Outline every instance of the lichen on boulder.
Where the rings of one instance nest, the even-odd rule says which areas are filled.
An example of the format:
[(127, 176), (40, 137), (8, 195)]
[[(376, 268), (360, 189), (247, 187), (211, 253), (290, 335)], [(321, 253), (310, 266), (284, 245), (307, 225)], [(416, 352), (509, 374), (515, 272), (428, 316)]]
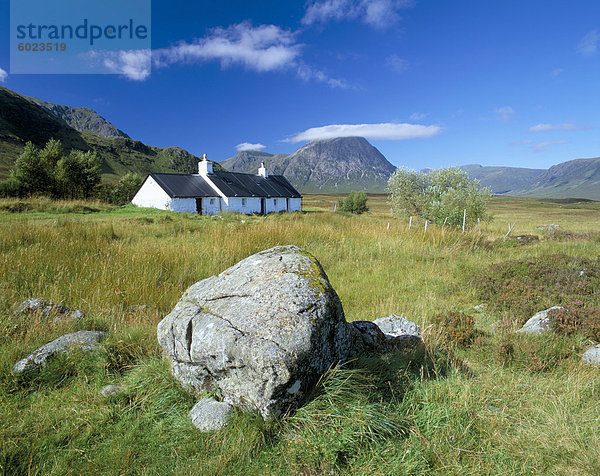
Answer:
[(280, 246), (252, 255), (221, 273), (196, 283), (187, 290), (170, 314), (159, 323), (157, 331), (159, 342), (171, 363), (172, 373), (182, 384), (194, 392), (213, 391), (221, 396), (223, 401), (239, 408), (259, 411), (264, 417), (277, 416), (302, 402), (320, 376), (330, 367), (348, 358), (351, 345), (351, 335), (340, 300), (316, 258), (295, 246)]

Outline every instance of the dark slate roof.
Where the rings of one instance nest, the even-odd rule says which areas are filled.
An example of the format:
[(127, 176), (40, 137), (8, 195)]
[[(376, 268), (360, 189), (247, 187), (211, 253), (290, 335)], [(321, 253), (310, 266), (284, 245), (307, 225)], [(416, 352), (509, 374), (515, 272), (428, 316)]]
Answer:
[(269, 175), (266, 179), (259, 175), (220, 171), (216, 171), (208, 176), (219, 189), (228, 197), (273, 197), (302, 198), (299, 193), (289, 182), (283, 175)]
[[(266, 179), (258, 175), (230, 172), (217, 171), (207, 176), (227, 197), (264, 197), (301, 198), (300, 194), (283, 175), (269, 175)], [(149, 174), (172, 198), (216, 197), (218, 193), (199, 175), (158, 173)]]
[(199, 175), (160, 173), (153, 173), (149, 175), (166, 191), (171, 198), (185, 198), (208, 197), (217, 197), (218, 193)]

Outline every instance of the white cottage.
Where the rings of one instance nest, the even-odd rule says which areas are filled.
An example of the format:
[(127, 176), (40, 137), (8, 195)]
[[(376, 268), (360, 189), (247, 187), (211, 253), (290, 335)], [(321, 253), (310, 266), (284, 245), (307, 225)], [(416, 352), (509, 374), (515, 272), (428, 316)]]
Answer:
[(181, 174), (153, 173), (148, 176), (132, 200), (133, 204), (142, 207), (149, 207), (180, 212), (196, 213), (204, 215), (217, 214), (228, 211), (247, 214), (256, 213), (265, 214), (284, 211), (301, 211), (301, 195), (283, 175), (269, 175), (263, 163), (260, 168), (257, 175), (213, 170), (213, 163), (207, 160), (205, 154), (203, 160), (199, 162), (198, 174)]

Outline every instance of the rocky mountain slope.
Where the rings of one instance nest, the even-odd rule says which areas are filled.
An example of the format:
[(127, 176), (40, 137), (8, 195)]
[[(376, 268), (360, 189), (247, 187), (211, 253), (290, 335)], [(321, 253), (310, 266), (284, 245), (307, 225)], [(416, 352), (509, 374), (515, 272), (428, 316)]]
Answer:
[(86, 107), (76, 107), (54, 104), (31, 97), (25, 97), (29, 100), (40, 106), (67, 124), (74, 129), (81, 132), (90, 132), (100, 137), (107, 138), (130, 138), (127, 134), (116, 127), (101, 116), (95, 111)]
[(389, 177), (396, 168), (374, 147), (363, 137), (346, 137), (310, 142), (288, 156), (281, 154), (274, 155), (259, 151), (240, 152), (233, 157), (220, 163), (228, 170), (255, 174), (261, 161), (265, 163), (271, 173), (285, 175), (288, 180), (302, 192), (322, 192), (331, 193), (358, 190), (366, 190), (370, 192), (384, 192)]

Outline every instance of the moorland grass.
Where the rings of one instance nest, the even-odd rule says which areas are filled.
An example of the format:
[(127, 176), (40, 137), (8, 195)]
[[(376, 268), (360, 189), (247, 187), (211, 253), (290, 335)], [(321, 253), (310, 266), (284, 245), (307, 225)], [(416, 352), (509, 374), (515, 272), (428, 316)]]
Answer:
[[(578, 267), (596, 267), (600, 246), (597, 236), (600, 208), (597, 202), (569, 203), (502, 197), (491, 202), (495, 220), (467, 233), (424, 224), (390, 216), (385, 196), (369, 196), (370, 213), (360, 216), (331, 212), (339, 196), (306, 196), (304, 206), (312, 212), (278, 215), (205, 217), (92, 203), (54, 202), (43, 199), (0, 202), (0, 471), (5, 474), (369, 474), (598, 474), (600, 470), (600, 441), (597, 437), (600, 378), (597, 370), (579, 364), (581, 352), (595, 341), (575, 331), (551, 336), (519, 336), (513, 332), (532, 309), (577, 298), (595, 306), (600, 286), (594, 272), (577, 279)], [(393, 313), (402, 314), (423, 326), (427, 348), (425, 363), (418, 365), (393, 354), (365, 357), (324, 375), (312, 401), (279, 422), (264, 422), (257, 415), (237, 412), (231, 425), (215, 433), (200, 434), (186, 416), (196, 400), (172, 379), (156, 342), (156, 325), (191, 283), (220, 272), (257, 251), (282, 244), (296, 244), (318, 257), (341, 299), (348, 319), (370, 320)], [(14, 362), (56, 336), (82, 329), (102, 329), (111, 334), (96, 352), (58, 357), (40, 372), (17, 377), (10, 372)], [(86, 319), (72, 322), (12, 313), (18, 303), (34, 296), (86, 311)], [(540, 237), (526, 244), (503, 238), (508, 223), (517, 223), (512, 233)], [(105, 384), (118, 384), (121, 391), (105, 399), (98, 392)], [(561, 237), (535, 227), (551, 223), (561, 224)], [(472, 309), (483, 302), (484, 310)]]

